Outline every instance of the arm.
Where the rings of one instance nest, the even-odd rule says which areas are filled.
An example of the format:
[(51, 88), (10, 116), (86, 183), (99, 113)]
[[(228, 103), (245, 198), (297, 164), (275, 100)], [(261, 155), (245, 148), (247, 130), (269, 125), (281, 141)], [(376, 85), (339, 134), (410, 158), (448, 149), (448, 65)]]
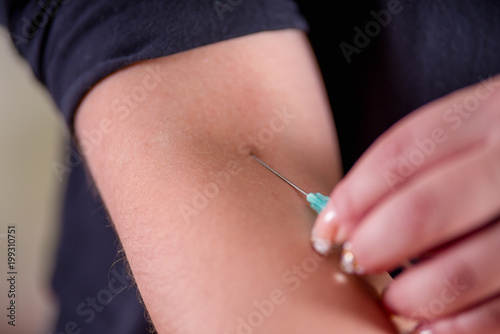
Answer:
[[(340, 176), (339, 161), (330, 112), (312, 56), (303, 35), (297, 31), (289, 30), (256, 34), (133, 65), (110, 76), (93, 88), (79, 108), (75, 121), (77, 136), (81, 142), (91, 172), (116, 228), (146, 306), (159, 333), (213, 333), (243, 333), (250, 328), (261, 333), (328, 333), (335, 329), (341, 332), (390, 333), (393, 329), (383, 312), (361, 282), (352, 277), (339, 277), (336, 262), (315, 256), (310, 246), (309, 232), (314, 216), (302, 197), (250, 158), (249, 149), (308, 190), (329, 192)], [(102, 133), (103, 142), (95, 145), (87, 138), (96, 133)]]

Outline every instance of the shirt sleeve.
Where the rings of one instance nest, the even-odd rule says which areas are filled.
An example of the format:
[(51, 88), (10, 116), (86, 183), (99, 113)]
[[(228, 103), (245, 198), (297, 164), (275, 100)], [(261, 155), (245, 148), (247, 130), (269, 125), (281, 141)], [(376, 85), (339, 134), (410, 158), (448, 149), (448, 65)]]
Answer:
[(13, 42), (19, 52), (29, 63), (36, 78), (46, 86), (72, 131), (74, 113), (85, 94), (101, 79), (119, 69), (138, 61), (172, 54), (220, 41), (261, 31), (291, 28), (307, 30), (307, 24), (299, 12), (297, 5), (291, 0), (155, 0), (108, 0), (104, 1), (74, 0), (0, 0), (0, 22), (8, 28)]

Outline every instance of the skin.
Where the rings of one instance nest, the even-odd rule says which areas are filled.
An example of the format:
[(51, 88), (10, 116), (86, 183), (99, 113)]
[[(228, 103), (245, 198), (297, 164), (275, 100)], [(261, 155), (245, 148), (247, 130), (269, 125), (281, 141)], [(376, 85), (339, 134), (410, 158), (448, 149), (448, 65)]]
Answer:
[(409, 259), (422, 260), (396, 278), (384, 295), (384, 303), (394, 312), (422, 320), (424, 324), (420, 329), (426, 333), (497, 333), (500, 326), (500, 263), (496, 256), (500, 248), (500, 196), (500, 77), (496, 76), (441, 98), (420, 108), (396, 124), (375, 142), (333, 192), (327, 208), (317, 220), (312, 235), (329, 240), (349, 241), (357, 263), (364, 273), (372, 273), (390, 269)]
[[(369, 286), (359, 278), (342, 274), (335, 259), (326, 259), (313, 252), (308, 235), (315, 217), (301, 195), (249, 157), (250, 151), (306, 189), (328, 193), (340, 178), (340, 163), (331, 113), (314, 59), (303, 33), (294, 29), (254, 34), (169, 56), (138, 63), (111, 75), (93, 88), (79, 107), (75, 121), (76, 132), (93, 178), (113, 221), (143, 299), (158, 333), (236, 333), (249, 332), (238, 328), (242, 320), (252, 324), (252, 333), (395, 333), (395, 329)], [(100, 130), (104, 139), (97, 145), (91, 145), (88, 136)], [(256, 315), (256, 303), (268, 305), (267, 311)], [(160, 83), (154, 87), (151, 70), (156, 70)], [(147, 98), (140, 98), (141, 86), (146, 88)], [(273, 109), (282, 112), (280, 124)]]

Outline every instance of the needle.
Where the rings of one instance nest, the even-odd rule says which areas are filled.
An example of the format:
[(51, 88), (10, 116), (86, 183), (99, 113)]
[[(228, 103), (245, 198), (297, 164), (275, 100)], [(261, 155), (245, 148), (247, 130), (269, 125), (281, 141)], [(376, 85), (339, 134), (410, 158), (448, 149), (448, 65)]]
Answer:
[(284, 181), (306, 196), (308, 195), (306, 192), (291, 182), (281, 175), (280, 174), (265, 163), (254, 155), (252, 153), (251, 155), (252, 157), (265, 167), (276, 175)]
[[(308, 193), (303, 190), (284, 177), (253, 154), (250, 154), (254, 159), (262, 165), (281, 179), (297, 190), (301, 193), (305, 195), (307, 200), (312, 208), (319, 214), (323, 210), (327, 203), (330, 198), (320, 193)], [(346, 243), (341, 245), (342, 249), (341, 258), (341, 263), (340, 268), (345, 272), (351, 274), (355, 273), (362, 274), (362, 269), (357, 266), (353, 253), (350, 249), (350, 243)], [(404, 263), (404, 268), (411, 266), (411, 262)], [(332, 245), (328, 241), (327, 247), (331, 250)], [(381, 273), (380, 277), (386, 278), (386, 276)], [(378, 275), (372, 277), (372, 279), (376, 279)], [(321, 254), (326, 254), (325, 252), (321, 252)]]
[(320, 193), (308, 193), (303, 190), (287, 179), (265, 163), (253, 154), (250, 155), (262, 165), (281, 179), (300, 192), (305, 195), (307, 200), (310, 204), (311, 208), (315, 210), (319, 214), (323, 210), (327, 203), (330, 198)]

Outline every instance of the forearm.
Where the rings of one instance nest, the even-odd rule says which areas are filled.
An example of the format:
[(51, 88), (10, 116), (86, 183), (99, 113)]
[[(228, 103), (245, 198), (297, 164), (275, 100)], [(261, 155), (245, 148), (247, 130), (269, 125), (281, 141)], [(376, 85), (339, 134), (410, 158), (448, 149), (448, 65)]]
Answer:
[(92, 130), (101, 129), (104, 140), (98, 145), (87, 144), (86, 156), (90, 170), (116, 228), (143, 298), (157, 330), (161, 333), (232, 333), (257, 309), (255, 301), (271, 300), (275, 307), (271, 315), (253, 319), (256, 332), (269, 333), (328, 333), (334, 328), (342, 332), (385, 333), (391, 331), (391, 326), (374, 300), (354, 277), (341, 284), (331, 278), (337, 271), (336, 262), (314, 257), (309, 241), (309, 233), (314, 216), (300, 195), (248, 157), (251, 150), (308, 190), (328, 193), (340, 176), (338, 155), (327, 101), (303, 36), (295, 30), (257, 34), (134, 65), (111, 76), (95, 87), (82, 103), (76, 118), (77, 135), (82, 141)]

